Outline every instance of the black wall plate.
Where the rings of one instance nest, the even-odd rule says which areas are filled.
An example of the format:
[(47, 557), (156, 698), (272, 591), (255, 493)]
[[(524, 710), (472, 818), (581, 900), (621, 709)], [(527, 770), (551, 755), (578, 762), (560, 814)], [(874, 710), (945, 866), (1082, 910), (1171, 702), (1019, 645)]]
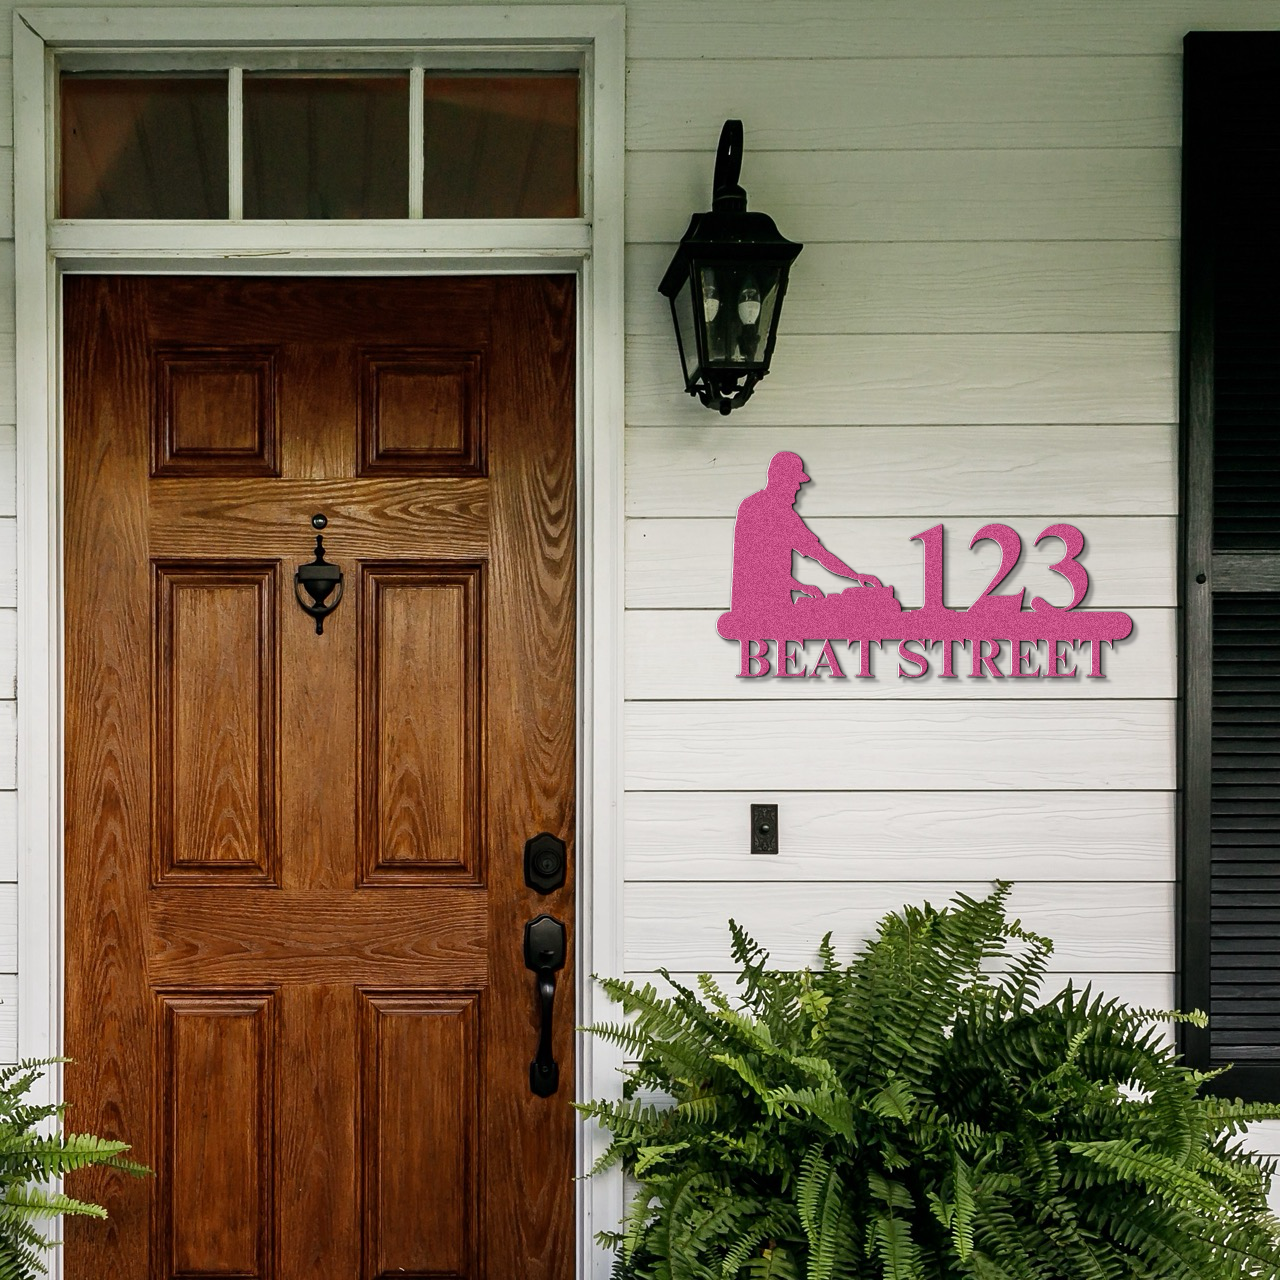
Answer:
[(778, 804), (752, 804), (751, 808), (751, 853), (775, 855), (779, 853), (778, 834)]

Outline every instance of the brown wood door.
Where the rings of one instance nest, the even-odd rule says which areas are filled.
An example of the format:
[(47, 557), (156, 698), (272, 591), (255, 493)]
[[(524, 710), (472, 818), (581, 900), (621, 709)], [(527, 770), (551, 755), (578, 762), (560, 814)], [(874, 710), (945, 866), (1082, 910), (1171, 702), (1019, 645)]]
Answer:
[[(409, 280), (318, 280), (80, 277), (66, 282), (66, 1039), (71, 1127), (129, 1139), (155, 1179), (78, 1174), (71, 1189), (104, 1200), (111, 1220), (67, 1224), (70, 1280), (214, 1279), (349, 1280), (396, 1276), (567, 1280), (573, 1270), (572, 979), (560, 973), (554, 1034), (561, 1088), (552, 1098), (533, 1097), (528, 1074), (539, 1027), (535, 979), (523, 962), (523, 925), (544, 910), (572, 927), (573, 882), (544, 898), (524, 885), (523, 842), (546, 830), (573, 845), (575, 756), (574, 282), (564, 277)], [(295, 600), (294, 569), (313, 558), (316, 513), (325, 515), (324, 552), (344, 573), (344, 595), (320, 634)]]

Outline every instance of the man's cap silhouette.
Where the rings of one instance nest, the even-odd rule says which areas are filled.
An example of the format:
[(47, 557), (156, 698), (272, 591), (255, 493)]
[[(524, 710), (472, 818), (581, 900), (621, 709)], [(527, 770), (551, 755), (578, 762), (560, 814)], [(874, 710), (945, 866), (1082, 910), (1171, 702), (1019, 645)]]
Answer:
[(775, 479), (792, 482), (806, 482), (811, 479), (804, 471), (804, 464), (799, 455), (793, 452), (783, 451), (774, 455), (768, 468), (768, 479), (771, 483)]

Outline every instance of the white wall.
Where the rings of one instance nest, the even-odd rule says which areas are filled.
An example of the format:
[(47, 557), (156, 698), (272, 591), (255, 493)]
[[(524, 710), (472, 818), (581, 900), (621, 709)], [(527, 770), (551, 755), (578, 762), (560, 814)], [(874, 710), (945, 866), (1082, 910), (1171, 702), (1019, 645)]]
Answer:
[[(1162, 1005), (1173, 1000), (1174, 562), (1180, 38), (1188, 29), (1280, 26), (1277, 0), (633, 0), (629, 0), (628, 211), (626, 954), (629, 969), (724, 967), (726, 916), (735, 915), (783, 958), (800, 961), (828, 927), (848, 946), (887, 908), (1011, 877), (1025, 923), (1058, 939), (1057, 972), (1091, 977), (1119, 996)], [(1030, 540), (1050, 521), (1077, 522), (1090, 540), (1091, 603), (1134, 610), (1135, 634), (1110, 658), (1111, 679), (1039, 685), (896, 680), (889, 662), (879, 681), (785, 685), (735, 680), (736, 650), (715, 634), (715, 613), (727, 604), (732, 513), (780, 447), (800, 451), (815, 477), (799, 507), (838, 555), (897, 584), (904, 603), (919, 602), (918, 550), (908, 535), (942, 519), (948, 527), (951, 595), (962, 604), (993, 570), (995, 548), (965, 549), (979, 524), (1003, 519)], [(795, 268), (773, 373), (748, 407), (725, 422), (684, 398), (657, 281), (690, 211), (706, 207), (719, 123), (735, 114), (746, 122), (744, 182), (752, 200), (806, 247)], [(0, 694), (13, 691), (12, 252), (6, 244), (0, 271)], [(13, 793), (0, 801), (0, 1057), (13, 1055)], [(749, 856), (746, 812), (752, 799), (779, 802), (783, 853), (774, 859)], [(12, 701), (1, 706), (0, 787), (13, 787)], [(11, 172), (8, 92), (0, 95), (0, 182)], [(1018, 585), (1044, 582), (1045, 555), (1028, 552)], [(9, 200), (0, 200), (0, 234), (10, 234)]]
[[(851, 943), (891, 906), (1011, 877), (1025, 923), (1056, 938), (1055, 968), (1144, 1004), (1173, 1001), (1176, 422), (1181, 35), (1190, 29), (1280, 25), (1280, 5), (1229, 3), (826, 3), (638, 4), (629, 7), (628, 191), (627, 959), (634, 970), (725, 966), (724, 918), (732, 913), (786, 960), (800, 962), (826, 928)], [(1116, 650), (1107, 682), (898, 681), (888, 660), (879, 681), (739, 681), (735, 652), (713, 628), (728, 595), (732, 513), (780, 447), (801, 452), (814, 479), (798, 506), (833, 551), (896, 584), (905, 603), (920, 603), (919, 549), (908, 537), (940, 519), (947, 525), (950, 602), (971, 600), (999, 559), (965, 549), (979, 524), (1002, 519), (1030, 540), (1051, 520), (1077, 522), (1089, 539), (1090, 605), (1131, 609), (1135, 635)], [(731, 114), (745, 120), (744, 186), (806, 248), (796, 264), (773, 373), (748, 407), (724, 423), (678, 394), (668, 322), (653, 287), (690, 210), (704, 207), (718, 125)], [(781, 856), (750, 857), (746, 814), (753, 799), (780, 803)], [(1046, 557), (1031, 554), (1011, 588), (1043, 581)], [(1270, 1131), (1257, 1144), (1280, 1152)]]
[[(1054, 10), (1026, 4), (940, 3), (695, 5), (640, 4), (629, 10), (628, 195), (627, 959), (632, 968), (723, 966), (725, 916), (732, 913), (787, 959), (801, 960), (826, 927), (849, 943), (893, 905), (1014, 878), (1016, 910), (1058, 942), (1054, 967), (1145, 1003), (1171, 1003), (1173, 966), (1177, 239), (1181, 37), (1210, 7), (1088, 4)], [(905, 604), (921, 603), (920, 549), (909, 536), (942, 519), (948, 528), (948, 601), (971, 601), (1000, 561), (994, 544), (969, 552), (970, 535), (988, 520), (1013, 524), (1029, 550), (1010, 588), (1047, 585), (1048, 544), (1032, 554), (1030, 540), (1052, 521), (1077, 522), (1089, 539), (1090, 605), (1134, 610), (1135, 635), (1116, 649), (1107, 681), (1024, 682), (899, 680), (886, 653), (878, 681), (739, 681), (736, 650), (715, 634), (715, 614), (727, 604), (733, 512), (780, 448), (801, 452), (813, 477), (798, 507), (835, 553), (895, 584)], [(746, 126), (744, 182), (752, 202), (807, 246), (796, 265), (774, 369), (752, 403), (726, 423), (679, 395), (669, 324), (653, 286), (691, 209), (704, 207), (719, 122), (740, 113)], [(768, 860), (747, 853), (748, 803), (779, 801), (782, 855)]]

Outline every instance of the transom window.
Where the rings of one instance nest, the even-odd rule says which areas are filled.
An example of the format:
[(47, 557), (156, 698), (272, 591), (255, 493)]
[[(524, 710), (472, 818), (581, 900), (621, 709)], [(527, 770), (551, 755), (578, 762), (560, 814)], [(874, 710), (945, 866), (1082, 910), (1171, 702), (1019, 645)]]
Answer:
[(60, 77), (60, 182), (57, 216), (67, 219), (240, 220), (574, 218), (582, 215), (579, 75), (577, 71), (441, 70), (415, 67), (350, 70), (297, 70), (229, 68), (127, 73), (64, 69)]

